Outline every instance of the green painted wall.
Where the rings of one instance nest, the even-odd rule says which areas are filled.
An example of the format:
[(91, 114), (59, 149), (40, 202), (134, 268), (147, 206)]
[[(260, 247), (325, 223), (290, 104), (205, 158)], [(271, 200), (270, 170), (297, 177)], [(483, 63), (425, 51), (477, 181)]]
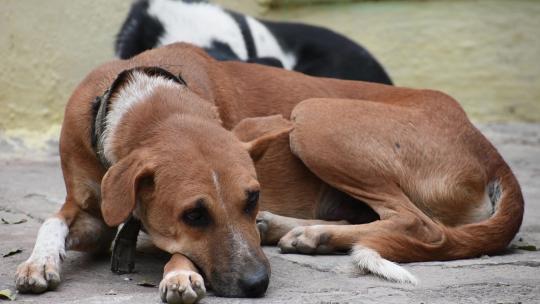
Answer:
[[(271, 19), (301, 21), (327, 26), (351, 37), (370, 49), (386, 67), (398, 85), (440, 89), (456, 97), (476, 121), (506, 121), (511, 120), (540, 121), (540, 1), (503, 1), (489, 0), (467, 1), (368, 1), (310, 6), (286, 7), (276, 10), (267, 10), (251, 0), (222, 0), (217, 2), (232, 8)], [(67, 1), (63, 0), (0, 0), (0, 131), (4, 137), (20, 137), (31, 143), (57, 136), (65, 102), (76, 85), (92, 67), (113, 57), (112, 47), (114, 36), (127, 12), (130, 1), (94, 0)]]

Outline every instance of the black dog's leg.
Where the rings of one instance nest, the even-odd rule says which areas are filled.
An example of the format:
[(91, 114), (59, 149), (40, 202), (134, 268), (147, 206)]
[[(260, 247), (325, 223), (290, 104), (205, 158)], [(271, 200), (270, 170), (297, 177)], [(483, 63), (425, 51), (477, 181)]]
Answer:
[(118, 274), (132, 273), (135, 265), (135, 255), (137, 239), (141, 226), (140, 221), (132, 216), (129, 218), (122, 227), (116, 237), (113, 248), (111, 259), (111, 271)]

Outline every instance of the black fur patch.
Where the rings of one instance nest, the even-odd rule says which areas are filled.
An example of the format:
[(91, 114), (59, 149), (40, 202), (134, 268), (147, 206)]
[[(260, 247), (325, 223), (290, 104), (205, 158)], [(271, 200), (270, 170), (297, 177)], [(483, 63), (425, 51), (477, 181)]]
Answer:
[(328, 29), (322, 27), (297, 23), (268, 21), (264, 20), (258, 20), (263, 23), (276, 38), (283, 49), (294, 54), (298, 58), (293, 70), (314, 76), (353, 80), (357, 80), (382, 83), (385, 84), (392, 84), (392, 81), (382, 66), (366, 49), (344, 36)]
[(237, 13), (233, 11), (226, 11), (235, 21), (239, 27), (247, 49), (248, 59), (256, 58), (257, 56), (256, 48), (253, 36), (250, 28), (247, 23), (246, 16), (242, 14)]
[(205, 48), (205, 51), (212, 57), (217, 60), (223, 61), (234, 60), (240, 60), (240, 59), (233, 51), (229, 45), (229, 44), (219, 41), (214, 40), (209, 48)]
[(127, 59), (145, 51), (153, 48), (158, 44), (159, 40), (165, 31), (163, 25), (159, 20), (148, 14), (149, 0), (140, 0), (133, 3), (126, 19), (117, 35), (115, 45), (115, 52), (118, 57), (122, 59)]
[(96, 120), (100, 106), (101, 106), (101, 96), (97, 96), (92, 103), (92, 117), (91, 132), (90, 136), (91, 142), (91, 144), (95, 151), (96, 147), (97, 149), (98, 136), (96, 132)]
[(502, 190), (501, 186), (500, 181), (497, 180), (492, 182), (488, 184), (488, 195), (490, 199), (492, 205), (494, 209), (496, 208), (499, 202), (502, 195)]

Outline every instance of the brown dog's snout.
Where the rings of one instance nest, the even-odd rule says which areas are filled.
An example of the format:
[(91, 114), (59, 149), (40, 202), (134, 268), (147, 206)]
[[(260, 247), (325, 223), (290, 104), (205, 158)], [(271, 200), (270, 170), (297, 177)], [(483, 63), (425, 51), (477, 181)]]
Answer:
[(228, 272), (213, 271), (211, 276), (209, 279), (211, 288), (217, 296), (228, 297), (255, 298), (264, 296), (269, 284), (270, 276), (270, 267), (266, 260), (255, 264), (249, 263), (243, 267), (232, 269)]
[(225, 263), (222, 262), (210, 271), (207, 277), (209, 281), (211, 288), (217, 296), (228, 297), (243, 297), (254, 298), (264, 296), (269, 284), (271, 272), (269, 263), (266, 257), (260, 248), (253, 248), (256, 250), (249, 251), (249, 254), (245, 255), (238, 260), (224, 258), (220, 258), (221, 261), (229, 261)]
[(245, 297), (262, 297), (265, 293), (268, 287), (270, 275), (269, 274), (268, 267), (265, 265), (261, 265), (254, 271), (245, 273), (240, 277), (238, 282), (239, 286)]

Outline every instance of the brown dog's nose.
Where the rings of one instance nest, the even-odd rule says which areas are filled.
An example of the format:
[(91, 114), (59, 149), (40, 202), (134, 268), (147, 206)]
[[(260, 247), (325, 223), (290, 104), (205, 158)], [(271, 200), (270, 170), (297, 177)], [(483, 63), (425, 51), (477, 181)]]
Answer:
[(266, 291), (269, 283), (269, 274), (265, 267), (260, 267), (257, 271), (253, 273), (245, 274), (239, 279), (239, 286), (243, 292), (246, 297), (262, 297)]

